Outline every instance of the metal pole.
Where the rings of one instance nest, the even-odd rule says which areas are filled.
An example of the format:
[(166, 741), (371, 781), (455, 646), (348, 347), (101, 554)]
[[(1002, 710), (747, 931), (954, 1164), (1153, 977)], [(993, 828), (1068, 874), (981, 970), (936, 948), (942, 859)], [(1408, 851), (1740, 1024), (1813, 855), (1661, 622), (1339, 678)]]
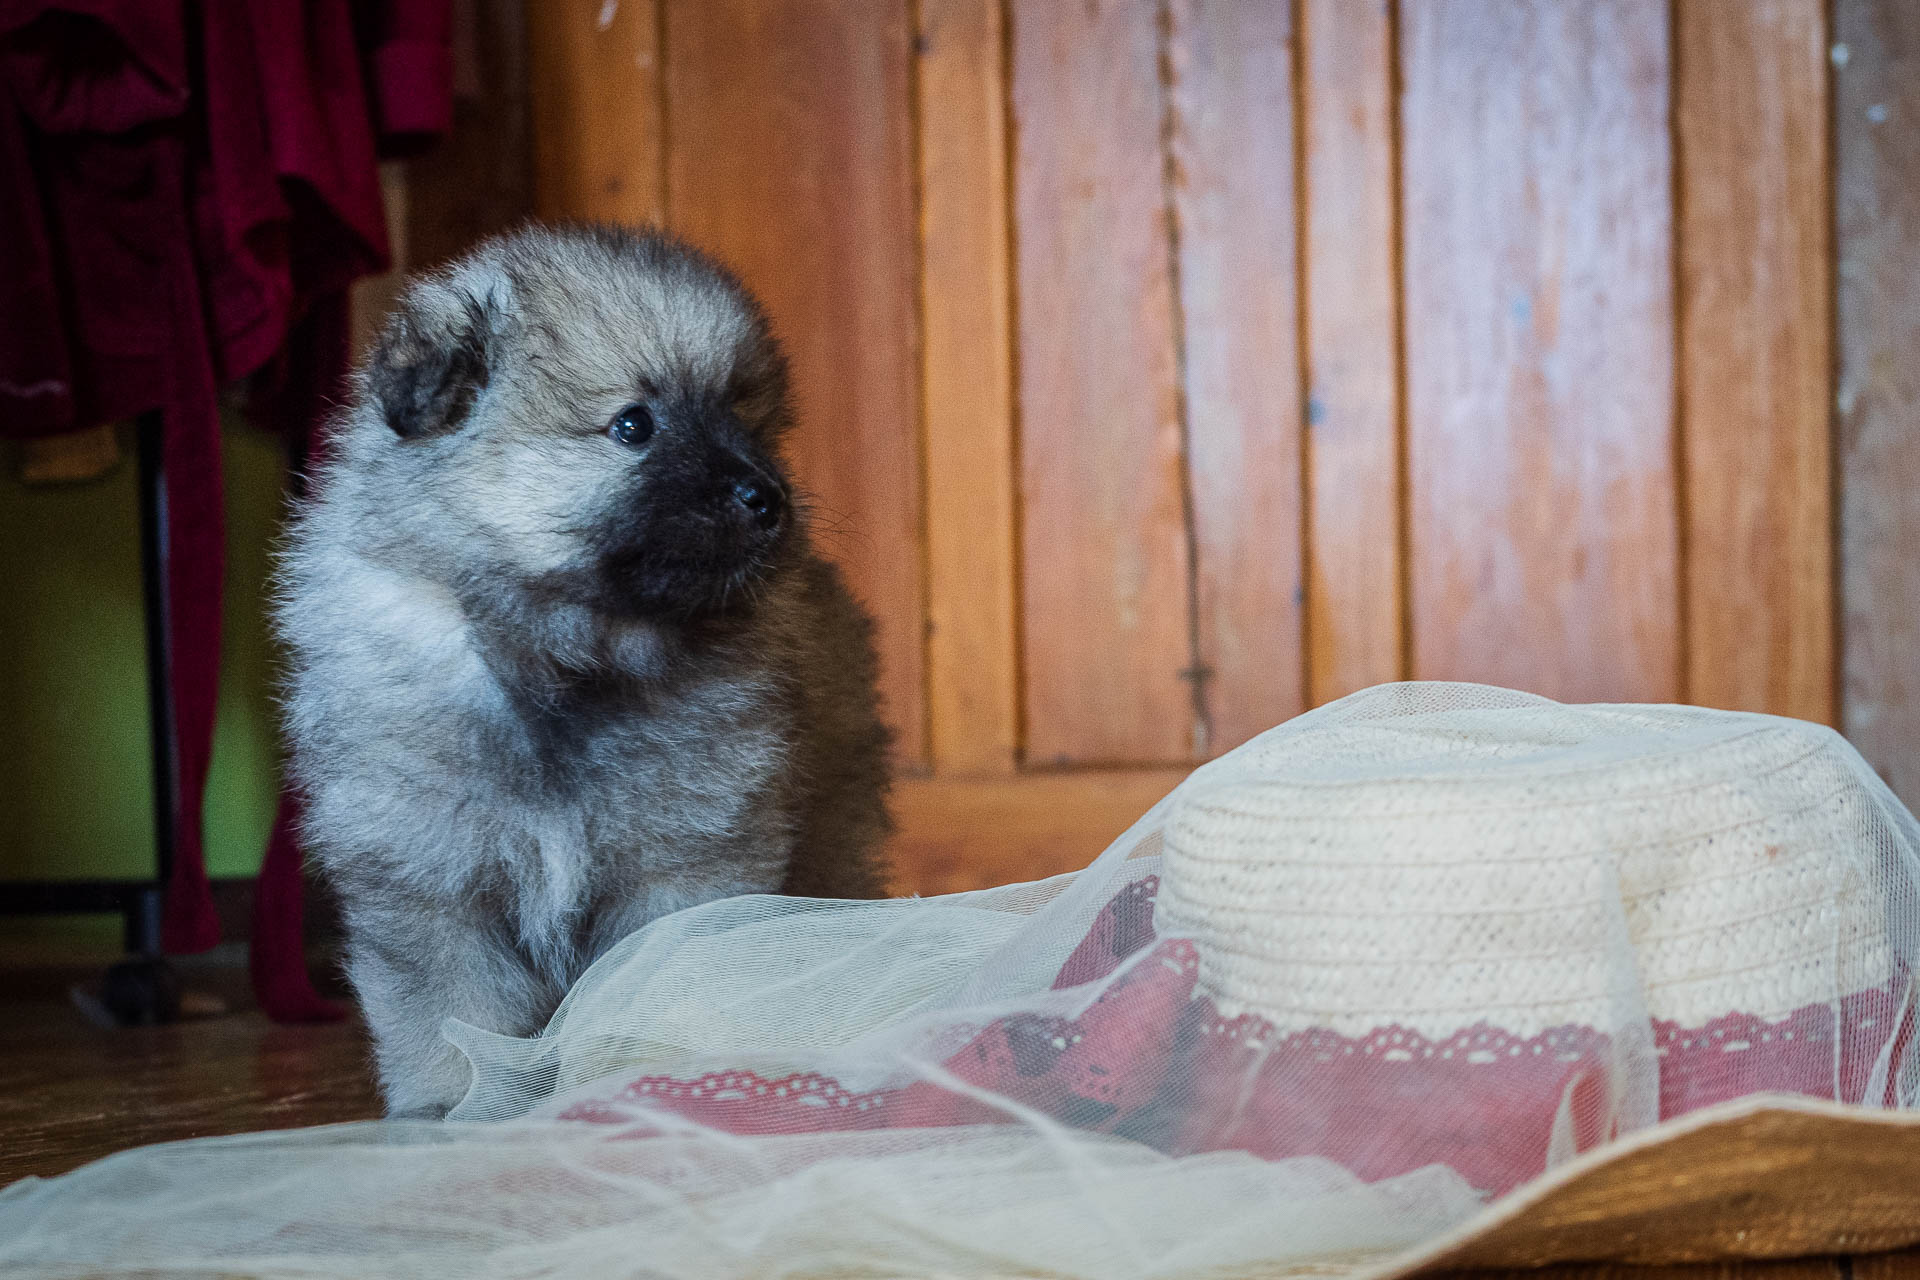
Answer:
[(124, 904), (124, 935), (127, 958), (107, 969), (102, 990), (102, 1004), (120, 1025), (148, 1025), (173, 1021), (178, 1016), (180, 996), (178, 980), (160, 952), (164, 894), (173, 866), (176, 815), (180, 801), (172, 688), (172, 656), (168, 623), (168, 578), (167, 503), (163, 458), (163, 414), (156, 410), (139, 415), (135, 424), (143, 595), (154, 807), (156, 866), (154, 879), (129, 895)]
[(179, 795), (172, 682), (172, 659), (169, 629), (166, 485), (162, 458), (164, 425), (159, 409), (140, 415), (136, 423), (140, 533), (156, 857), (156, 882), (127, 905), (125, 950), (134, 955), (157, 956), (161, 953), (160, 934), (162, 896), (172, 870)]

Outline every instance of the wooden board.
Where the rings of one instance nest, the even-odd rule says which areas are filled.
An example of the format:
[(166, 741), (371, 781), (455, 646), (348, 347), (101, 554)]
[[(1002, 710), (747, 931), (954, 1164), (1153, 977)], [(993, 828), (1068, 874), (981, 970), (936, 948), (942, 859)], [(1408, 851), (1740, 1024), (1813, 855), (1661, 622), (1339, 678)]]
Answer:
[(1024, 690), (1028, 759), (1044, 763), (1141, 763), (1188, 759), (1204, 732), (1190, 687), (1189, 558), (1178, 389), (1157, 24), (1151, 5), (1034, 4), (1015, 6), (1011, 33), (1016, 147), (1014, 162), (1021, 493)]
[(898, 829), (889, 851), (894, 866), (889, 888), (895, 895), (948, 893), (1032, 880), (1083, 868), (1186, 776), (1182, 769), (1042, 773), (1012, 778), (956, 781), (938, 778), (905, 780), (896, 786), (892, 805)]
[(1920, 193), (1920, 8), (1906, 0), (1835, 0), (1834, 40), (1848, 52), (1833, 72), (1837, 198), (1838, 430), (1844, 655), (1843, 726), (1848, 736), (1910, 807), (1920, 808)]
[(927, 486), (928, 687), (931, 753), (934, 769), (960, 775), (1010, 772), (1018, 756), (1016, 521), (1006, 95), (1003, 15), (998, 0), (924, 0), (919, 10), (917, 100), (921, 192), (923, 375)]
[(671, 0), (666, 17), (668, 208), (672, 226), (730, 263), (762, 297), (791, 358), (800, 423), (790, 446), (798, 478), (812, 500), (817, 540), (847, 568), (850, 584), (878, 617), (882, 690), (903, 763), (925, 761), (923, 512), (917, 364), (919, 347), (908, 30), (905, 6), (870, 0)]
[(1686, 461), (1687, 697), (1694, 702), (1832, 722), (1835, 712), (1833, 543), (1832, 538), (1825, 0), (1680, 0), (1675, 9), (1680, 295), (1681, 439)]
[[(1903, 1253), (1856, 1257), (1848, 1260), (1847, 1269), (1841, 1273), (1842, 1280), (1909, 1280), (1920, 1273), (1920, 1251), (1907, 1251)], [(1902, 0), (1889, 0), (1889, 7), (1899, 4)]]
[[(1636, 1266), (1624, 1264), (1565, 1264), (1536, 1269), (1471, 1269), (1445, 1272), (1445, 1280), (1850, 1280), (1837, 1262), (1825, 1259), (1795, 1260), (1680, 1264), (1664, 1266)], [(1857, 1270), (1850, 1274), (1856, 1279), (1863, 1274)]]
[(616, 5), (597, 0), (537, 0), (527, 6), (526, 35), (534, 125), (536, 208), (542, 218), (568, 217), (632, 224), (660, 223), (664, 215), (659, 0), (624, 0)]
[(1166, 87), (1170, 100), (1172, 186), (1194, 550), (1194, 638), (1200, 674), (1196, 753), (1217, 755), (1303, 710), (1300, 399), (1292, 32), (1288, 6), (1235, 1), (1177, 0), (1168, 7)]
[(1494, 1204), (1458, 1234), (1421, 1247), (1418, 1261), (1391, 1277), (1404, 1280), (1478, 1269), (1609, 1264), (1623, 1267), (1693, 1264), (1726, 1266), (1726, 1275), (1746, 1277), (1744, 1268), (1816, 1263), (1835, 1254), (1913, 1250), (1920, 1239), (1920, 1213), (1912, 1189), (1920, 1159), (1920, 1124), (1911, 1112), (1871, 1109), (1788, 1095), (1757, 1095), (1690, 1112), (1658, 1126), (1637, 1130), (1549, 1171)]
[(1308, 701), (1315, 705), (1407, 674), (1403, 644), (1404, 596), (1401, 550), (1401, 461), (1394, 113), (1392, 82), (1394, 26), (1389, 6), (1338, 0), (1304, 0), (1300, 6), (1302, 171), (1305, 203), (1303, 261), (1305, 276), (1306, 461), (1308, 502), (1306, 618)]
[(1670, 700), (1678, 691), (1667, 28), (1667, 6), (1655, 0), (1589, 5), (1543, 0), (1492, 0), (1404, 6), (1401, 42), (1405, 297), (1413, 672), (1420, 677), (1484, 680), (1566, 699)]

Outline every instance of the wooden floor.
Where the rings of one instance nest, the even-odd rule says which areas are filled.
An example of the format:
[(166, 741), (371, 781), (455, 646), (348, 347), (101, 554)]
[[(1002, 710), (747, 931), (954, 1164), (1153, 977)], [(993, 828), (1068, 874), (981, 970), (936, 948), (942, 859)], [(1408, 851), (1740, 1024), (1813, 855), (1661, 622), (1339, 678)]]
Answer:
[(226, 999), (233, 1012), (165, 1027), (107, 1030), (85, 1018), (69, 995), (70, 987), (98, 977), (98, 966), (71, 956), (51, 963), (12, 963), (0, 969), (0, 1186), (27, 1175), (54, 1175), (126, 1147), (185, 1138), (367, 1118), (378, 1115), (378, 1101), (368, 1072), (366, 1034), (357, 1022), (308, 1027), (275, 1026), (250, 1007), (243, 971), (234, 966), (194, 965), (182, 969), (186, 989)]

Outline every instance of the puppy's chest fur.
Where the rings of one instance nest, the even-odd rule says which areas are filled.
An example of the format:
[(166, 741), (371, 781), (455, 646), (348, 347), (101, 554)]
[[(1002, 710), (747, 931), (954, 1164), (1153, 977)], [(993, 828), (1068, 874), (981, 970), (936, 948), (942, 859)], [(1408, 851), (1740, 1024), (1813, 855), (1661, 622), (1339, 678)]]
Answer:
[(785, 710), (765, 689), (751, 689), (754, 719), (739, 715), (745, 681), (707, 680), (688, 688), (631, 690), (596, 681), (568, 691), (552, 705), (483, 714), (475, 736), (490, 747), (497, 795), (493, 820), (505, 838), (489, 850), (492, 865), (475, 868), (489, 888), (504, 890), (524, 946), (588, 946), (587, 933), (612, 914), (626, 927), (717, 896), (779, 889), (792, 839), (786, 784), (791, 765)]
[(406, 607), (387, 611), (353, 641), (315, 647), (297, 700), (317, 734), (327, 725), (354, 726), (324, 753), (333, 767), (309, 781), (321, 860), (351, 893), (410, 893), (440, 910), (453, 903), (473, 913), (475, 925), (505, 934), (536, 968), (563, 982), (610, 941), (658, 916), (720, 896), (779, 890), (794, 841), (792, 700), (771, 672), (744, 662), (700, 662), (697, 677), (646, 681), (617, 671), (592, 674), (529, 673), (517, 656), (497, 650), (453, 601), (422, 586), (363, 581), (363, 598), (407, 596)]

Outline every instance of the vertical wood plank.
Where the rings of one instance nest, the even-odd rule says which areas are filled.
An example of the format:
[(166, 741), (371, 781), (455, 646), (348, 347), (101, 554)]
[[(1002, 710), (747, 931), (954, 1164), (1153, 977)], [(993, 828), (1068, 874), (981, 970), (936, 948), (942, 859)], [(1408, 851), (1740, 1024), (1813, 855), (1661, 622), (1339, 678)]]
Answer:
[(814, 501), (816, 537), (878, 619), (882, 692), (903, 763), (926, 760), (916, 252), (907, 7), (877, 0), (670, 0), (666, 20), (669, 219), (674, 228), (731, 264), (763, 299), (791, 358), (800, 422), (790, 447), (797, 476)]
[(1567, 699), (1669, 700), (1677, 693), (1676, 526), (1674, 495), (1670, 166), (1666, 5), (1654, 0), (1587, 5), (1544, 0), (1490, 0), (1473, 4), (1413, 3), (1402, 9), (1404, 251), (1413, 668), (1418, 677), (1480, 679)]
[[(1832, 1259), (1791, 1259), (1657, 1265), (1610, 1263), (1565, 1263), (1525, 1269), (1474, 1269), (1445, 1272), (1446, 1280), (1516, 1280), (1524, 1275), (1532, 1280), (1846, 1280), (1847, 1273)], [(1859, 1270), (1852, 1272), (1852, 1280), (1866, 1280)], [(1853, 1263), (1856, 1268), (1866, 1259)]]
[(1373, 684), (1404, 678), (1398, 349), (1392, 80), (1393, 38), (1389, 4), (1345, 0), (1301, 0), (1305, 312), (1308, 527), (1306, 610), (1308, 701), (1317, 705)]
[(450, 133), (422, 154), (405, 161), (405, 269), (416, 270), (434, 267), (526, 217), (533, 204), (533, 154), (527, 38), (528, 17), (524, 0), (468, 0), (457, 7), (454, 28), (454, 124)]
[(1195, 569), (1195, 643), (1203, 682), (1198, 755), (1218, 754), (1303, 710), (1300, 407), (1292, 30), (1289, 6), (1250, 0), (1175, 0), (1167, 9), (1173, 191)]
[(1016, 126), (1015, 178), (1024, 666), (1028, 759), (1048, 763), (1172, 761), (1190, 757), (1199, 728), (1190, 687), (1189, 576), (1160, 94), (1155, 6), (1136, 3), (1018, 5), (1013, 12), (1013, 102)]
[(920, 139), (923, 360), (927, 460), (928, 680), (932, 765), (942, 774), (1002, 774), (1014, 769), (1018, 750), (1016, 610), (1017, 595), (1007, 126), (1003, 15), (999, 0), (921, 0), (918, 48), (918, 116)]
[(1920, 808), (1920, 334), (1920, 7), (1905, 0), (1836, 0), (1833, 11), (1837, 55), (1834, 83), (1837, 200), (1838, 444), (1841, 454), (1841, 542), (1844, 654), (1843, 724), (1848, 736), (1909, 806)]
[(614, 5), (598, 0), (540, 0), (527, 6), (526, 33), (534, 131), (535, 207), (540, 217), (570, 217), (630, 224), (657, 224), (664, 216), (660, 98), (659, 0), (624, 0)]
[(1681, 439), (1685, 457), (1688, 628), (1687, 697), (1697, 703), (1831, 721), (1834, 716), (1834, 608), (1831, 519), (1829, 228), (1824, 0), (1679, 0), (1675, 12), (1680, 291)]

